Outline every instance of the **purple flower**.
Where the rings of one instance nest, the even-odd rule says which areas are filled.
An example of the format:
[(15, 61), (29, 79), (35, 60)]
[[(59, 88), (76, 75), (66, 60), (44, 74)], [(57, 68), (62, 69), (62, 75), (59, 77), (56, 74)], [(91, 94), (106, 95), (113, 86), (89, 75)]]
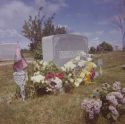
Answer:
[(116, 120), (117, 120), (117, 119), (119, 116), (119, 114), (117, 110), (114, 106), (110, 105), (109, 108), (109, 109), (112, 114), (113, 119)]
[(94, 119), (94, 113), (95, 112), (91, 111), (89, 113), (89, 119)]
[(122, 100), (121, 98), (121, 103), (124, 104), (125, 104), (125, 98), (124, 96)]
[(100, 109), (102, 105), (102, 101), (99, 100), (101, 99), (87, 99), (83, 100), (83, 101), (81, 105), (81, 108), (85, 110), (85, 113), (86, 111), (89, 115), (89, 118), (92, 119), (93, 119), (95, 115), (100, 113)]
[(115, 106), (119, 105), (118, 104), (118, 102), (115, 96), (110, 94), (109, 93), (106, 97), (106, 98), (109, 102)]
[(100, 109), (102, 105), (102, 100), (101, 102), (99, 98), (98, 100), (95, 100), (94, 103), (94, 112), (95, 114), (99, 114), (100, 113)]
[(122, 91), (123, 94), (125, 94), (125, 88), (123, 88)]
[(112, 90), (113, 89), (115, 91), (120, 91), (121, 89), (121, 83), (119, 81), (115, 81), (113, 84)]
[(116, 99), (120, 99), (118, 100), (123, 99), (123, 95), (119, 92), (112, 92), (110, 93), (116, 97)]

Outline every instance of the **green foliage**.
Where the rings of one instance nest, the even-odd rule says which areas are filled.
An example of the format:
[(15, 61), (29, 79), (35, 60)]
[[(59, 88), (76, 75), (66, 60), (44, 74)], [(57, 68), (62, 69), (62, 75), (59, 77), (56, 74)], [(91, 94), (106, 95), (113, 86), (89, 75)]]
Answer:
[(89, 53), (92, 54), (96, 53), (96, 48), (94, 47), (90, 47)]
[(111, 44), (107, 43), (105, 41), (103, 42), (97, 46), (97, 52), (103, 52), (108, 51), (106, 52), (113, 51), (113, 48)]
[(56, 26), (53, 22), (53, 20), (55, 15), (54, 14), (51, 16), (47, 18), (46, 19), (45, 15), (41, 16), (41, 13), (43, 9), (42, 7), (40, 8), (39, 9), (38, 13), (35, 17), (29, 16), (29, 19), (27, 20), (25, 20), (22, 31), (23, 35), (31, 41), (29, 42), (31, 42), (29, 46), (31, 51), (33, 51), (34, 55), (34, 58), (37, 59), (41, 59), (42, 57), (42, 37), (52, 35), (59, 34), (63, 34), (67, 33), (67, 29), (64, 27)]

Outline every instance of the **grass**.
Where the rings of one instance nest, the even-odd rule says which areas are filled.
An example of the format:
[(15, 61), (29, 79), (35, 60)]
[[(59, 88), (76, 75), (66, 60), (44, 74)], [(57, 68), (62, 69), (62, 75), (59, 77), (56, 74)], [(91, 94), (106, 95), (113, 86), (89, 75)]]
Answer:
[[(122, 81), (121, 82), (124, 87), (125, 85), (125, 70), (122, 70), (121, 65), (125, 64), (125, 52), (115, 52), (111, 53), (104, 54), (98, 55), (96, 55), (96, 59), (102, 57), (104, 62), (103, 71), (103, 76), (96, 79), (95, 82), (97, 82), (87, 86), (82, 86), (78, 88), (76, 88), (72, 94), (66, 94), (50, 95), (39, 97), (40, 98), (29, 99), (24, 102), (20, 100), (15, 100), (10, 104), (9, 105), (5, 103), (0, 103), (0, 124), (84, 124), (83, 112), (81, 111), (80, 106), (81, 101), (87, 96), (89, 96), (94, 88), (98, 87), (100, 84), (105, 82), (112, 83), (116, 80)], [(12, 67), (10, 66), (2, 66), (4, 67), (0, 67), (0, 97), (5, 96), (7, 96), (16, 92), (16, 86), (13, 80), (12, 71), (13, 73)], [(99, 118), (98, 124), (107, 124), (106, 120), (102, 118)], [(122, 117), (122, 121), (116, 124), (123, 124), (125, 123), (125, 119), (123, 118)]]

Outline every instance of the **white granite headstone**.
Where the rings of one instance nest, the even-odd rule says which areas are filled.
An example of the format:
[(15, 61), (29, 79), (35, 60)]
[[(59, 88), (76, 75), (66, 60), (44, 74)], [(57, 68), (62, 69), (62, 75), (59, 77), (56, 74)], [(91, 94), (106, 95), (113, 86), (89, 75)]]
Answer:
[(69, 34), (63, 34), (59, 35), (54, 35), (46, 37), (43, 38), (42, 41), (43, 56), (43, 60), (46, 61), (52, 61), (56, 64), (60, 66), (64, 65), (67, 61), (73, 58), (81, 52), (86, 52), (87, 54), (88, 50), (88, 41), (87, 37), (79, 35)]

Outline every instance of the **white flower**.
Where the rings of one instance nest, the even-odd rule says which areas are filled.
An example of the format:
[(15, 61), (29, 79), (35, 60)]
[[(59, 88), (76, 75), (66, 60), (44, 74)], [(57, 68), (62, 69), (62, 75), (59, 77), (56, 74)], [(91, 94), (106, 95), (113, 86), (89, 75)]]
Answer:
[(45, 77), (41, 75), (36, 75), (31, 77), (31, 81), (33, 81), (35, 83), (40, 83), (40, 82), (44, 83), (44, 81)]
[(35, 71), (36, 69), (39, 70), (40, 68), (39, 63), (38, 65), (38, 61), (35, 61), (33, 62)]
[(76, 66), (73, 62), (70, 61), (65, 64), (64, 63), (64, 67), (67, 69), (65, 70), (71, 70), (69, 69), (73, 70)]
[(85, 72), (81, 72), (80, 74), (80, 78), (82, 78), (82, 80), (85, 76)]
[(72, 84), (74, 81), (74, 79), (70, 78), (69, 80)]
[(80, 62), (80, 56), (76, 56), (74, 60), (78, 62), (79, 60)]
[(97, 68), (97, 66), (94, 62), (93, 64), (93, 68)]
[(45, 60), (43, 63), (43, 67), (44, 65), (46, 67), (48, 64)]
[(87, 61), (92, 61), (92, 58), (87, 58)]
[(38, 71), (33, 74), (35, 75), (39, 75), (40, 73), (40, 71)]
[(45, 67), (49, 64), (45, 61), (42, 60), (38, 63), (44, 66), (42, 67)]
[(71, 77), (73, 75), (70, 73), (69, 72), (68, 77)]
[(52, 89), (48, 87), (46, 89), (47, 92), (52, 91)]
[(79, 87), (79, 83), (75, 81), (74, 83), (75, 87)]
[(85, 52), (80, 52), (80, 56), (84, 56), (82, 57), (86, 56), (86, 53)]
[(44, 61), (42, 59), (39, 63), (42, 65)]
[(66, 68), (65, 67), (61, 67), (62, 71), (66, 71)]
[(57, 89), (61, 89), (62, 87), (62, 80), (57, 77), (56, 78), (51, 80), (52, 81), (56, 83), (55, 88)]
[(77, 78), (74, 84), (75, 84), (76, 88), (77, 87), (81, 84), (82, 80), (82, 78)]
[(87, 61), (82, 60), (78, 62), (78, 66), (80, 67), (84, 67), (85, 66), (85, 62)]

